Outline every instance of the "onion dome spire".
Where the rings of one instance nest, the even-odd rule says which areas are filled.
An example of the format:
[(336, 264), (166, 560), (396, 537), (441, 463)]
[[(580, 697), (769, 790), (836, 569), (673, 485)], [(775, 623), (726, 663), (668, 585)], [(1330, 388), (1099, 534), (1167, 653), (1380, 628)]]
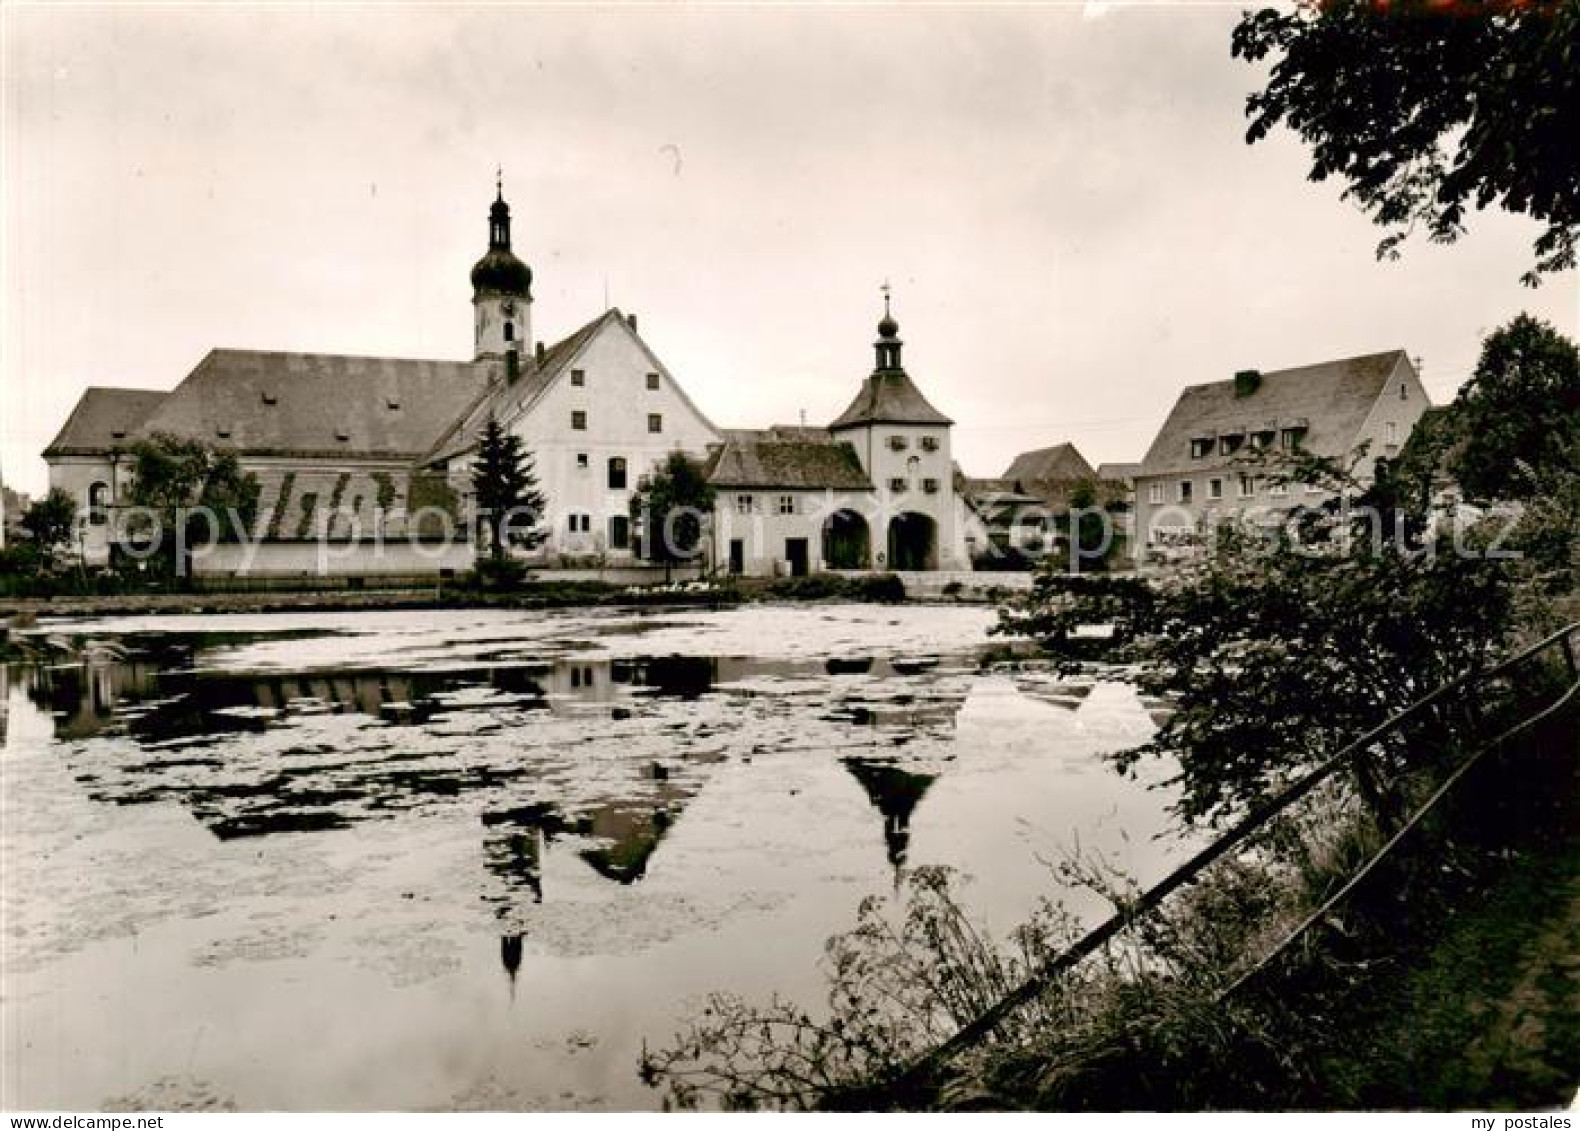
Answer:
[(890, 308), (890, 286), (886, 281), (881, 288), (884, 301), (884, 314), (878, 325), (879, 338), (875, 344), (876, 354), (876, 369), (881, 370), (902, 370), (901, 357), (902, 340), (898, 337), (899, 323), (893, 318)]
[(502, 183), (502, 168), (496, 172), (496, 197), (489, 212), (489, 245), (487, 253), (476, 263), (470, 274), (475, 297), (490, 293), (530, 298), (532, 275), (530, 268), (512, 253), (510, 231), (511, 221), (509, 205), (503, 198)]

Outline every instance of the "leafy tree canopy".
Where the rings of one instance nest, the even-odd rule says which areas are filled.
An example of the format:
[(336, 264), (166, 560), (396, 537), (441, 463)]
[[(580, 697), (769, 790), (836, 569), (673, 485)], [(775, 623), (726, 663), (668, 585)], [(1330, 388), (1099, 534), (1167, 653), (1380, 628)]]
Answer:
[(545, 498), (538, 489), (534, 459), (519, 436), (505, 429), (491, 416), (485, 425), (472, 471), (472, 485), (479, 518), (489, 534), (490, 555), (496, 565), (503, 562), (509, 545), (531, 550), (541, 544), (548, 535), (541, 522), (545, 508)]
[(648, 559), (669, 564), (693, 560), (700, 551), (703, 534), (703, 518), (714, 506), (715, 491), (706, 480), (702, 464), (681, 452), (670, 452), (664, 463), (639, 481), (630, 502), (630, 516), (642, 524), (644, 554)]
[[(1112, 627), (1115, 659), (1131, 662), (1130, 675), (1143, 689), (1165, 698), (1173, 709), (1150, 742), (1116, 756), (1122, 769), (1149, 755), (1166, 758), (1179, 767), (1179, 814), (1188, 821), (1225, 822), (1422, 695), (1479, 665), (1502, 643), (1510, 624), (1514, 581), (1508, 563), (1440, 543), (1402, 538), (1370, 508), (1318, 508), (1280, 533), (1225, 527), (1198, 560), (1162, 576), (1038, 574), (1032, 591), (1002, 608), (1000, 631), (1037, 638), (1054, 656), (1082, 656), (1089, 642), (1077, 630), (1094, 624)], [(1357, 788), (1380, 815), (1390, 811), (1383, 784), (1400, 766), (1376, 761), (1403, 758), (1405, 751), (1383, 751), (1357, 764)], [(1333, 484), (1350, 478), (1345, 468), (1307, 469), (1308, 481)]]
[(133, 520), (134, 532), (158, 535), (167, 563), (174, 562), (175, 539), (171, 536), (179, 528), (187, 546), (210, 540), (247, 538), (256, 518), (260, 488), (255, 476), (242, 470), (235, 451), (217, 449), (202, 442), (165, 433), (157, 433), (132, 445), (133, 481), (126, 497), (133, 508), (141, 508), (144, 513)]
[(1523, 314), (1487, 337), (1476, 369), (1451, 406), (1443, 429), (1449, 433), (1445, 454), (1446, 468), (1470, 498), (1527, 500), (1548, 493), (1554, 473), (1572, 468), (1573, 450), (1580, 437), (1580, 348), (1545, 322)]
[(1522, 280), (1532, 286), (1544, 275), (1574, 267), (1580, 235), (1580, 82), (1580, 0), (1308, 0), (1291, 9), (1267, 9), (1245, 14), (1233, 34), (1232, 53), (1251, 62), (1273, 61), (1267, 86), (1248, 98), (1248, 142), (1256, 143), (1284, 124), (1312, 148), (1311, 180), (1336, 176), (1347, 182), (1346, 192), (1388, 233), (1378, 246), (1379, 257), (1391, 257), (1417, 224), (1436, 242), (1451, 243), (1463, 232), (1467, 209), (1496, 205), (1546, 225), (1534, 245), (1535, 265)]
[(77, 507), (74, 499), (59, 487), (52, 489), (42, 498), (32, 502), (23, 514), (21, 524), (46, 560), (50, 560), (59, 549), (70, 544), (75, 526)]

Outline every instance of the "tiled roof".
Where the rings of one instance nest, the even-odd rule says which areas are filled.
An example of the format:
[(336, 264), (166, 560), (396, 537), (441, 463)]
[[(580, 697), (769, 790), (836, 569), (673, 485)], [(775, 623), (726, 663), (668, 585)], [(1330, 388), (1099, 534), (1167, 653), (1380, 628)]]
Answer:
[(843, 413), (829, 426), (831, 430), (881, 423), (949, 425), (953, 422), (937, 410), (926, 400), (904, 371), (899, 369), (877, 370), (866, 379), (859, 393)]
[(1096, 478), (1096, 472), (1071, 442), (1052, 446), (1022, 453), (1016, 456), (1004, 474), (1005, 479), (1019, 481), (1023, 483), (1035, 480), (1079, 480)]
[(503, 421), (513, 419), (539, 398), (604, 324), (613, 321), (623, 321), (624, 317), (617, 309), (610, 308), (546, 350), (541, 359), (531, 355), (522, 359), (522, 372), (516, 381), (508, 384), (499, 382), (487, 388), (459, 414), (427, 453), (424, 462), (433, 463), (453, 458), (471, 449), (491, 415)]
[(529, 409), (572, 364), (595, 336), (607, 326), (616, 325), (623, 327), (647, 353), (652, 365), (663, 373), (666, 385), (711, 429), (711, 425), (674, 378), (640, 338), (628, 317), (617, 308), (610, 308), (546, 350), (542, 358), (523, 358), (521, 376), (513, 383), (496, 382), (465, 409), (426, 454), (422, 462), (432, 464), (455, 458), (474, 447), (490, 415), (507, 424)]
[(1096, 470), (1097, 476), (1100, 480), (1125, 483), (1131, 481), (1141, 470), (1142, 464), (1133, 462), (1110, 462), (1099, 464)]
[(102, 387), (89, 387), (84, 392), (58, 434), (43, 453), (45, 458), (66, 455), (97, 454), (114, 447), (123, 447), (132, 442), (138, 429), (169, 394), (161, 391)]
[(222, 349), (215, 349), (142, 424), (141, 434), (166, 432), (253, 454), (313, 455), (411, 458), (427, 451), (457, 415), (459, 406), (470, 404), (488, 384), (491, 369), (487, 364)]
[(1403, 350), (1395, 350), (1261, 374), (1257, 388), (1247, 396), (1237, 396), (1234, 379), (1186, 387), (1154, 441), (1137, 473), (1148, 476), (1228, 467), (1235, 457), (1214, 453), (1199, 459), (1191, 458), (1191, 440), (1214, 438), (1220, 435), (1304, 427), (1303, 448), (1324, 457), (1346, 455), (1396, 367), (1410, 364)]
[(956, 483), (956, 491), (974, 501), (979, 500), (999, 502), (1012, 502), (1035, 503), (1040, 501), (1038, 496), (1023, 491), (1019, 482), (1009, 478), (983, 478), (964, 477)]
[(871, 490), (873, 486), (852, 445), (835, 440), (827, 431), (804, 428), (776, 428), (762, 431), (726, 430), (722, 444), (711, 449), (705, 470), (710, 483), (720, 488), (757, 488)]

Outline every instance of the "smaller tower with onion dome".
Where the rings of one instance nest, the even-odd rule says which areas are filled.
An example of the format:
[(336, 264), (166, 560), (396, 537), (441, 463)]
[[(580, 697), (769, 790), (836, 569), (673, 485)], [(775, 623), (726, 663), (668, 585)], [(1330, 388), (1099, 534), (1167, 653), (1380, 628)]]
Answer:
[(884, 314), (878, 324), (874, 368), (849, 406), (828, 428), (835, 440), (852, 444), (876, 491), (880, 512), (873, 524), (874, 565), (885, 570), (916, 571), (962, 568), (955, 546), (955, 503), (950, 435), (951, 420), (929, 403), (904, 369), (899, 326), (890, 309), (888, 284), (884, 284)]
[(510, 208), (502, 197), (502, 171), (496, 181), (496, 199), (490, 209), (488, 250), (472, 269), (471, 280), (473, 291), (475, 360), (502, 359), (508, 351), (525, 358), (531, 341), (532, 271), (511, 251)]

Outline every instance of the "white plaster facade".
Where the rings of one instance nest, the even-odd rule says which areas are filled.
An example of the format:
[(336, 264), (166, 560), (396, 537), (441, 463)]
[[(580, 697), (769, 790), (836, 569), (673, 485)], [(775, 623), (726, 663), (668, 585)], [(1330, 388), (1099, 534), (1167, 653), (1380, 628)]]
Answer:
[[(678, 449), (700, 459), (720, 433), (686, 395), (667, 368), (641, 340), (630, 319), (610, 311), (534, 396), (499, 420), (504, 427), (521, 438), (534, 460), (536, 476), (546, 502), (544, 556), (605, 557), (616, 562), (632, 559), (629, 519), (630, 500), (640, 478)], [(469, 491), (470, 455), (451, 464), (451, 482)]]

